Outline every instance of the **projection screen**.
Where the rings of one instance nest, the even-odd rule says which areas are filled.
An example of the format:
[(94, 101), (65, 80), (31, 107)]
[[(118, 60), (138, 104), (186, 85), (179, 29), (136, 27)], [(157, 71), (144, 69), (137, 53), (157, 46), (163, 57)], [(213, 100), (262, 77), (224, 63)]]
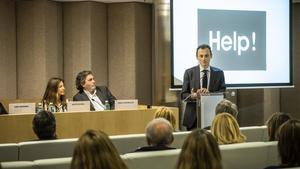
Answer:
[(213, 54), (211, 65), (224, 70), (226, 86), (230, 88), (241, 88), (248, 87), (253, 88), (257, 87), (261, 88), (268, 87), (282, 87), (293, 86), (292, 79), (292, 60), (291, 27), (291, 0), (171, 0), (171, 61), (172, 73), (171, 88), (181, 88), (185, 70), (198, 64), (196, 57), (196, 48), (201, 44), (207, 44), (211, 46)]

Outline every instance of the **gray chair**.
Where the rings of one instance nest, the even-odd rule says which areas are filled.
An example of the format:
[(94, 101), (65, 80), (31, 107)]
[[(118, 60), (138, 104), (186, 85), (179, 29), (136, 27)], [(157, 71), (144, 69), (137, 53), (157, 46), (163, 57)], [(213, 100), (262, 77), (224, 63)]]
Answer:
[(146, 138), (145, 134), (131, 134), (127, 135), (120, 135), (110, 136), (110, 138), (113, 143), (117, 149), (119, 153), (119, 154), (123, 154), (128, 153), (133, 151), (139, 147), (141, 147), (147, 145)]
[(74, 139), (61, 139), (55, 140), (37, 141), (23, 142), (19, 143), (19, 160), (22, 161), (31, 161), (41, 159), (57, 158), (66, 157), (71, 157), (73, 154), (73, 150), (76, 143), (78, 139), (76, 138), (72, 138)]
[(2, 162), (1, 165), (2, 169), (38, 169), (33, 165), (35, 164), (31, 161), (16, 161), (12, 162)]
[(126, 154), (121, 156), (124, 161), (128, 167), (130, 169), (174, 169), (180, 152), (181, 150), (179, 149), (175, 149), (177, 150), (168, 150), (158, 151), (144, 152), (132, 153)]
[(264, 168), (271, 165), (275, 165), (279, 164), (279, 159), (275, 157), (279, 155), (276, 151), (277, 147), (277, 143), (261, 142), (246, 142), (248, 143), (244, 143), (225, 145), (221, 145), (220, 148), (222, 156), (222, 160), (223, 166), (224, 169), (241, 169), (241, 168), (245, 169)]
[(18, 152), (19, 148), (18, 144), (14, 143), (9, 143), (11, 144), (0, 144), (0, 162), (11, 161), (17, 161), (18, 159)]
[(247, 138), (246, 142), (255, 142), (264, 141), (268, 141), (268, 137), (267, 126), (251, 126), (247, 127), (240, 127), (240, 130)]
[(70, 169), (70, 165), (71, 163), (72, 157), (69, 157), (65, 158), (56, 158), (50, 159), (36, 160), (34, 161), (34, 165), (38, 167), (40, 169)]
[(182, 132), (175, 132), (173, 133), (174, 139), (174, 140), (170, 147), (172, 147), (176, 148), (181, 149), (182, 146), (185, 140), (189, 133), (190, 135), (191, 131), (184, 131)]

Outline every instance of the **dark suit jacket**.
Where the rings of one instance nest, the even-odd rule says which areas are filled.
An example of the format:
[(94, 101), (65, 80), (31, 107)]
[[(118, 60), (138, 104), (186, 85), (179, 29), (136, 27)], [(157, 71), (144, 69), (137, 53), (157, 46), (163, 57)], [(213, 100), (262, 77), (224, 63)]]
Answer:
[[(197, 65), (185, 71), (183, 84), (181, 94), (181, 99), (183, 100), (189, 96), (191, 92), (191, 89), (196, 89), (194, 90), (200, 89), (201, 85), (200, 84), (200, 69), (199, 65)], [(224, 73), (223, 71), (215, 67), (210, 66), (211, 70), (210, 71), (209, 92), (224, 92), (226, 88), (225, 86), (225, 82)], [(193, 124), (197, 118), (196, 111), (196, 103), (194, 102), (189, 102), (193, 100), (189, 99), (188, 98), (184, 114), (183, 125), (189, 128), (192, 127)]]
[(129, 153), (140, 152), (155, 151), (168, 150), (177, 149), (175, 148), (164, 146), (143, 146), (145, 147), (140, 147), (132, 152)]
[[(103, 105), (105, 105), (105, 101), (108, 100), (110, 104), (112, 110), (113, 108), (114, 110), (114, 102), (116, 99), (109, 90), (106, 86), (97, 86), (96, 89), (97, 90), (96, 94), (101, 101)], [(88, 97), (84, 91), (80, 91), (75, 95), (73, 97), (73, 101), (90, 101)], [(92, 111), (96, 110), (95, 109), (92, 103), (90, 103), (90, 110)]]

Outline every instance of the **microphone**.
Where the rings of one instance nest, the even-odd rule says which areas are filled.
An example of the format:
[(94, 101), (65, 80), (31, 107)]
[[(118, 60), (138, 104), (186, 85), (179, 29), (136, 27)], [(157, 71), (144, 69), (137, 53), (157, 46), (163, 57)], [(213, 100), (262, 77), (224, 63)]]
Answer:
[(90, 99), (95, 102), (101, 107), (105, 110), (105, 109), (104, 105), (102, 105), (92, 98)]

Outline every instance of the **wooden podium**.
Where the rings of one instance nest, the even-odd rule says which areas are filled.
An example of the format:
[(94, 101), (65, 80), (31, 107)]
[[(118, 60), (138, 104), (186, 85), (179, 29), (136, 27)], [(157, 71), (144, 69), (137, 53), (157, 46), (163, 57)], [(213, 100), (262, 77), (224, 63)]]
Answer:
[[(129, 134), (140, 133), (144, 133), (146, 124), (153, 119), (155, 111), (158, 107), (154, 106), (148, 110), (146, 106), (139, 106), (139, 110), (121, 110), (101, 111), (79, 112), (72, 112), (54, 113), (56, 120), (56, 127), (58, 138), (77, 138), (84, 132), (88, 129), (99, 129), (105, 132), (109, 135)], [(32, 129), (32, 120), (34, 116), (34, 113), (30, 114), (16, 114), (0, 115), (0, 143), (15, 143), (25, 141), (33, 140), (37, 138), (34, 133)], [(177, 123), (176, 125), (178, 129), (178, 108), (169, 107), (174, 111)]]

